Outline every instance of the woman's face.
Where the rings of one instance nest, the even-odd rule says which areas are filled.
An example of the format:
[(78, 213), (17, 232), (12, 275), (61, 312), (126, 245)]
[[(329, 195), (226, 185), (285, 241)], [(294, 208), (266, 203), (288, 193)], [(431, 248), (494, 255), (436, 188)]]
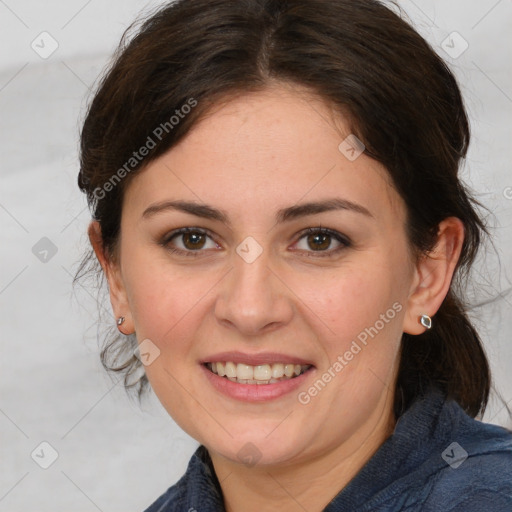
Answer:
[[(319, 100), (295, 89), (278, 86), (232, 99), (203, 119), (179, 144), (135, 176), (127, 188), (123, 204), (118, 273), (120, 288), (115, 309), (126, 300), (126, 311), (121, 311), (135, 330), (152, 388), (171, 416), (183, 429), (212, 451), (236, 462), (271, 464), (308, 460), (333, 450), (348, 456), (374, 435), (389, 435), (399, 346), (414, 274), (405, 232), (404, 202), (390, 185), (388, 174), (381, 165), (341, 144), (351, 131), (340, 119), (335, 124), (330, 109)], [(205, 363), (213, 363), (218, 371), (237, 372), (234, 381), (214, 373)], [(296, 378), (267, 381), (298, 369), (309, 369)], [(196, 210), (171, 206), (170, 201), (196, 205)], [(264, 383), (238, 383), (237, 378), (260, 380)], [(173, 235), (184, 227), (191, 232)]]

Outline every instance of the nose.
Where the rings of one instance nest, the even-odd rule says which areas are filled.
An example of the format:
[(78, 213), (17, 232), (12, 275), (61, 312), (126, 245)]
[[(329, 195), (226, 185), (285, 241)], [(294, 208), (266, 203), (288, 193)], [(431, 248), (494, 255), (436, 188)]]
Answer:
[(236, 253), (233, 254), (233, 268), (221, 282), (221, 287), (215, 305), (215, 316), (220, 323), (229, 328), (238, 330), (240, 334), (247, 336), (256, 336), (271, 331), (288, 324), (292, 320), (294, 310), (291, 298), (292, 294), (276, 271), (271, 268), (269, 264), (268, 251), (264, 251), (256, 260), (249, 263)]

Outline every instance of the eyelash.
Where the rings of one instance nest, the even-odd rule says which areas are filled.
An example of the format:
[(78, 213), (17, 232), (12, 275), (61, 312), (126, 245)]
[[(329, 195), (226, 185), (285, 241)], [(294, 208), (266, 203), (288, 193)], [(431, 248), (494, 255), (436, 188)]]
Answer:
[[(342, 245), (336, 249), (328, 251), (306, 251), (306, 255), (309, 257), (319, 258), (332, 257), (336, 254), (352, 245), (349, 239), (336, 231), (326, 228), (322, 228), (321, 226), (316, 228), (308, 228), (300, 233), (297, 242), (306, 236), (312, 234), (318, 234), (330, 236), (336, 240)], [(208, 230), (200, 228), (191, 228), (187, 227), (173, 231), (165, 236), (159, 244), (172, 253), (180, 255), (195, 257), (199, 257), (202, 250), (195, 251), (191, 250), (185, 251), (169, 245), (172, 239), (180, 235), (188, 233), (194, 233), (207, 236), (213, 239), (212, 233)]]

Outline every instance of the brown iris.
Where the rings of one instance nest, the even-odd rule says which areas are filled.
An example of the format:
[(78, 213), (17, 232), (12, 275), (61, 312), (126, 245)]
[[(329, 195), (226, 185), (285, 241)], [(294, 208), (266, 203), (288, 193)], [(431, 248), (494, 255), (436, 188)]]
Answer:
[(319, 233), (315, 233), (317, 234), (312, 234), (308, 236), (307, 240), (311, 247), (316, 250), (328, 249), (330, 244), (330, 235)]
[(183, 233), (182, 235), (184, 246), (188, 249), (194, 250), (201, 249), (205, 242), (205, 235), (198, 232), (192, 232), (188, 233)]

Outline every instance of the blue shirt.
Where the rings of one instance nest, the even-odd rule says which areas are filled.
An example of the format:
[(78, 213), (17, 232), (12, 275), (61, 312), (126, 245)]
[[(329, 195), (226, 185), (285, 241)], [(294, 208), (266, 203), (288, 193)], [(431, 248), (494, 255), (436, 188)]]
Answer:
[[(433, 389), (417, 400), (399, 417), (393, 432), (361, 469), (325, 508), (325, 512), (512, 512), (512, 432), (502, 427), (481, 422), (468, 416), (456, 401), (447, 400), (439, 390)], [(224, 512), (222, 492), (207, 450), (201, 445), (193, 455), (184, 476), (144, 512)]]

